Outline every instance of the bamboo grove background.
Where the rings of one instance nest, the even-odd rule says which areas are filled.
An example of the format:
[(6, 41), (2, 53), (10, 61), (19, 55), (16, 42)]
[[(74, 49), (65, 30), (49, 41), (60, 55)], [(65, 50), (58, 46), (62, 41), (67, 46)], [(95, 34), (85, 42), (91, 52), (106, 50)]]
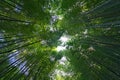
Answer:
[[(0, 80), (120, 80), (120, 67), (119, 69), (120, 63), (120, 0), (0, 0)], [(74, 73), (69, 76), (61, 76), (61, 78), (55, 78), (57, 77), (52, 78), (50, 76), (58, 64), (58, 61), (65, 55), (69, 63), (69, 68), (63, 68), (61, 69)], [(63, 34), (71, 36), (71, 40), (66, 43), (66, 50), (58, 52), (54, 49), (62, 42), (58, 41)]]

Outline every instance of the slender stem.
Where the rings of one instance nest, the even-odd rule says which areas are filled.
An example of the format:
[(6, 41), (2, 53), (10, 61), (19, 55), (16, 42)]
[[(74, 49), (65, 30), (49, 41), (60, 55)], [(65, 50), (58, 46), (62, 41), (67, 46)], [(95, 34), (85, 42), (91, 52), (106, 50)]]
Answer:
[(22, 46), (16, 47), (12, 49), (5, 51), (1, 52), (0, 54), (7, 53), (13, 51), (13, 50), (22, 48), (36, 43), (40, 42), (40, 40), (34, 42), (27, 44), (26, 44)]
[(5, 0), (1, 0), (4, 2), (14, 8), (18, 8), (16, 9), (21, 10), (21, 8), (17, 7), (16, 6), (11, 4), (7, 1)]
[[(28, 71), (28, 69), (32, 66), (36, 64), (34, 64), (36, 61), (37, 60), (33, 61), (33, 60), (34, 59), (30, 60), (26, 63), (31, 63), (31, 65), (26, 65), (22, 66), (22, 68), (15, 73), (14, 73), (13, 77), (12, 75), (10, 79), (15, 80), (16, 80), (16, 76), (17, 78), (21, 77), (19, 73), (19, 72), (26, 73), (24, 72)], [(27, 66), (27, 70), (26, 68)], [(31, 62), (32, 61), (32, 64)]]

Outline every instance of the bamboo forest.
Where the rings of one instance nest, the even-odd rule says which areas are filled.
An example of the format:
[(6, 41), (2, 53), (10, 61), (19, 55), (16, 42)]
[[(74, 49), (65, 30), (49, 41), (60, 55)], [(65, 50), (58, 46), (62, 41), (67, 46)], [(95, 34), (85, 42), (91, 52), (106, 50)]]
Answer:
[(120, 0), (0, 0), (0, 80), (120, 80), (120, 22)]

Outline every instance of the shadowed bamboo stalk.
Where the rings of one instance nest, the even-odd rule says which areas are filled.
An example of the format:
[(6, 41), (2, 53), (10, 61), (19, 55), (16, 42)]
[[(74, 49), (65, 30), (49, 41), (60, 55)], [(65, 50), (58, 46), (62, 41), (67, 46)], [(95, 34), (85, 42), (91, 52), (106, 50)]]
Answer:
[(30, 43), (17, 47), (14, 48), (7, 51), (0, 52), (0, 54), (7, 53), (17, 49), (23, 48), (36, 43), (40, 42), (40, 40)]

